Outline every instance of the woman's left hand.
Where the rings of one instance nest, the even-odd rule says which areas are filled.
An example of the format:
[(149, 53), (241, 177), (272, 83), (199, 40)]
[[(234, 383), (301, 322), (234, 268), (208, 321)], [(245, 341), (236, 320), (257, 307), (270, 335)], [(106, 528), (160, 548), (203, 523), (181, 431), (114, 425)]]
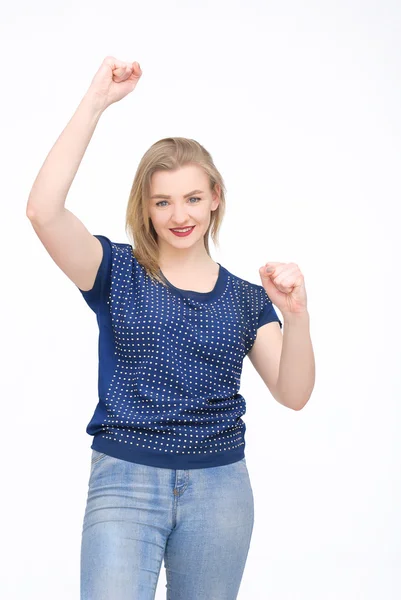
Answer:
[[(304, 278), (297, 264), (291, 263), (269, 262), (259, 269), (259, 271), (263, 286), (268, 296), (274, 305), (276, 305), (282, 314), (298, 314), (307, 312), (307, 297), (304, 282)], [(270, 272), (265, 271), (267, 267), (271, 268)]]

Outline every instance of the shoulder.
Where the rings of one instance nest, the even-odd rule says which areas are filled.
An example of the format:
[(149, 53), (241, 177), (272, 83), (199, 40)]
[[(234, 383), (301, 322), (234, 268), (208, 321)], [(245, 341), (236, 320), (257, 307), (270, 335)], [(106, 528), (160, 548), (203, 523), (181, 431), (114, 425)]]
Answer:
[(113, 257), (123, 257), (135, 259), (134, 258), (131, 245), (127, 243), (113, 241), (108, 237), (104, 235), (96, 234), (95, 237), (98, 238), (102, 245), (105, 253)]
[(234, 285), (241, 290), (241, 292), (251, 298), (256, 299), (260, 301), (265, 301), (267, 295), (265, 290), (263, 286), (259, 284), (254, 283), (231, 272), (226, 269), (230, 276)]
[(114, 241), (104, 235), (94, 235), (102, 243), (103, 251), (102, 268), (107, 272), (111, 272), (117, 276), (124, 276), (127, 272), (133, 268), (133, 264), (136, 260), (133, 254), (132, 246), (127, 243)]

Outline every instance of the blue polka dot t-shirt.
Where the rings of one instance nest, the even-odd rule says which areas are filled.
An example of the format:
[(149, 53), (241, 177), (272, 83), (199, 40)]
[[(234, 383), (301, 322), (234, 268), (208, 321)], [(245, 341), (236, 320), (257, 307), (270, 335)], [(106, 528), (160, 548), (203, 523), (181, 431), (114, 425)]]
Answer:
[(79, 290), (89, 306), (96, 314), (99, 330), (98, 403), (86, 430), (93, 438), (91, 448), (119, 459), (152, 466), (176, 469), (188, 469), (220, 466), (238, 461), (244, 457), (246, 425), (241, 418), (246, 412), (245, 399), (239, 392), (243, 361), (255, 341), (258, 328), (271, 321), (278, 321), (281, 329), (282, 324), (263, 286), (251, 283), (232, 274), (221, 265), (214, 289), (206, 293), (178, 289), (166, 280), (167, 287), (151, 278), (134, 256), (131, 244), (112, 242), (104, 235), (96, 235), (103, 247), (103, 257), (92, 289), (88, 291)]

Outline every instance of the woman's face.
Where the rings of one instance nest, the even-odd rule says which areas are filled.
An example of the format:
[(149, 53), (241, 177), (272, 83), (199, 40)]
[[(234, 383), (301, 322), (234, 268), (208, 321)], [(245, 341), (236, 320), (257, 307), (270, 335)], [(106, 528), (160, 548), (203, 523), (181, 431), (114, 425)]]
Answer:
[[(166, 243), (177, 248), (187, 248), (199, 242), (204, 246), (203, 239), (210, 224), (211, 212), (217, 209), (219, 202), (218, 193), (210, 191), (209, 179), (203, 169), (196, 165), (187, 165), (175, 171), (158, 171), (153, 174), (151, 182), (151, 190), (149, 204), (149, 214), (158, 238), (159, 246)], [(178, 236), (173, 233), (172, 229), (182, 228), (193, 227), (192, 231), (187, 236)]]

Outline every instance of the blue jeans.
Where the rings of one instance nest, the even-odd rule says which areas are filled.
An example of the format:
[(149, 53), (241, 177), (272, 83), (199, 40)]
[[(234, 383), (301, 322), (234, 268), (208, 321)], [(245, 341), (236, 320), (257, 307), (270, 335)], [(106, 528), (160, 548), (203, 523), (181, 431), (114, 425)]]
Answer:
[(88, 495), (82, 530), (80, 600), (154, 600), (163, 559), (166, 570), (166, 600), (236, 600), (248, 554), (254, 522), (254, 499), (245, 459), (224, 466), (184, 470), (162, 468), (129, 462), (92, 450)]

